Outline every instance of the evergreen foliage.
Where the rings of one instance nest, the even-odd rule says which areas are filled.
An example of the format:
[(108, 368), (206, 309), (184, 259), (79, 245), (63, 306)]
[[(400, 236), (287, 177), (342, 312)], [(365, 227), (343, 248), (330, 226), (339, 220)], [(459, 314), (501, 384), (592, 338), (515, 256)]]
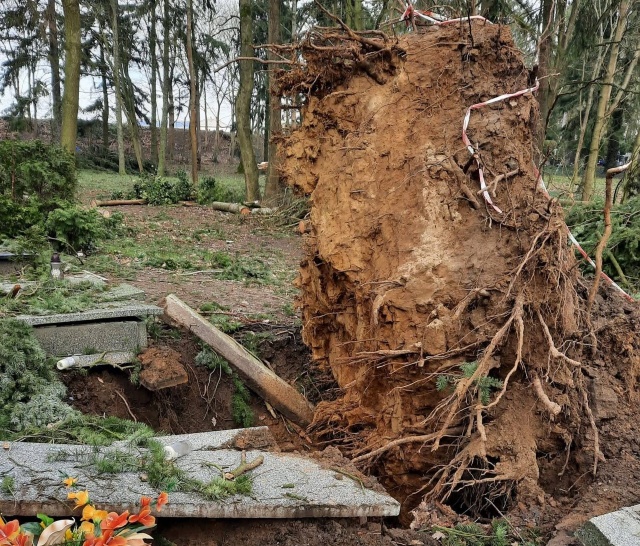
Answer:
[(75, 166), (75, 160), (72, 154), (57, 146), (47, 145), (38, 140), (5, 140), (0, 142), (0, 196), (9, 196), (18, 203), (36, 198), (45, 205), (49, 205), (58, 201), (70, 200), (74, 198), (77, 185)]
[(75, 410), (62, 401), (67, 389), (53, 374), (51, 363), (47, 363), (46, 356), (33, 334), (31, 327), (22, 322), (10, 319), (0, 320), (0, 435), (4, 435), (7, 431), (19, 432), (31, 428), (41, 427), (64, 420), (74, 415)]
[[(436, 391), (443, 391), (451, 386), (455, 386), (461, 378), (469, 378), (473, 376), (478, 366), (478, 362), (475, 361), (471, 362), (466, 362), (460, 365), (461, 375), (443, 374), (436, 376)], [(474, 383), (480, 395), (480, 400), (483, 405), (489, 405), (493, 390), (502, 388), (503, 381), (494, 377), (484, 375), (475, 379)]]
[[(629, 289), (636, 291), (640, 290), (640, 196), (629, 199), (625, 203), (613, 205), (611, 213), (612, 225), (612, 233), (603, 256), (603, 266), (606, 273), (615, 280), (623, 284)], [(603, 204), (602, 200), (589, 203), (578, 203), (569, 209), (566, 215), (566, 221), (572, 232), (588, 254), (593, 257), (593, 253), (604, 231)], [(580, 257), (582, 269), (586, 273), (592, 273), (593, 268)]]

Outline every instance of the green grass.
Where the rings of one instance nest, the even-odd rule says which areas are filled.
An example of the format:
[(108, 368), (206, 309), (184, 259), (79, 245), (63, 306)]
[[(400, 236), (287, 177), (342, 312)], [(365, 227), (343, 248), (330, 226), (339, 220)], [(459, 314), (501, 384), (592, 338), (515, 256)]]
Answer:
[[(81, 198), (85, 197), (104, 199), (110, 198), (112, 193), (117, 192), (121, 192), (125, 194), (133, 189), (138, 177), (130, 174), (122, 175), (112, 172), (105, 172), (88, 170), (84, 169), (77, 172), (79, 191)], [(214, 174), (217, 183), (235, 193), (243, 193), (245, 188), (244, 176), (239, 174)], [(177, 181), (177, 177), (173, 176), (165, 176), (168, 180)], [(201, 173), (200, 180), (207, 176), (205, 173)], [(265, 183), (262, 176), (260, 180), (262, 185)]]
[[(572, 172), (549, 168), (544, 171), (543, 180), (548, 190), (552, 197), (557, 197), (564, 199), (579, 198), (578, 187), (582, 178), (578, 178), (572, 185)], [(605, 179), (598, 170), (598, 173), (595, 182), (595, 197), (603, 197), (605, 190)]]

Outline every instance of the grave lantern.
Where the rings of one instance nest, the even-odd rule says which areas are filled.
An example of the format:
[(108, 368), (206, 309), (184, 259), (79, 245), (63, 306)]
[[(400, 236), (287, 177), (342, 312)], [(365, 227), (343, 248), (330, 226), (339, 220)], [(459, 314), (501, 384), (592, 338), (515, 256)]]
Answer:
[(57, 280), (62, 280), (64, 277), (64, 273), (62, 267), (63, 265), (61, 261), (59, 253), (53, 253), (52, 255), (50, 264), (51, 268), (51, 275), (52, 279)]

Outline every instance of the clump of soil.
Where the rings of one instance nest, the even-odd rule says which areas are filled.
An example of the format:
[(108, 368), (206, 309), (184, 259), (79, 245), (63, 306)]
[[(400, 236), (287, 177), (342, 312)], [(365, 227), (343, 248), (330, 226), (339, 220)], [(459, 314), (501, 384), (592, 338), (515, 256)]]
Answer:
[(312, 429), (318, 440), (336, 445), (378, 476), (390, 492), (403, 500), (405, 512), (425, 500), (414, 516), (420, 526), (432, 502), (445, 501), (461, 513), (490, 518), (519, 506), (572, 504), (579, 478), (588, 485), (596, 465), (603, 471), (621, 452), (608, 453), (608, 431), (629, 425), (620, 412), (604, 417), (598, 409), (614, 393), (621, 408), (633, 400), (640, 364), (637, 309), (603, 287), (593, 309), (586, 309), (588, 282), (579, 276), (560, 206), (540, 190), (533, 161), (538, 105), (531, 93), (472, 111), (468, 133), (489, 184), (499, 176), (516, 171), (492, 187), (493, 199), (504, 213), (491, 209), (479, 194), (479, 169), (461, 139), (462, 120), (469, 105), (532, 86), (532, 81), (506, 27), (466, 22), (403, 37), (397, 42), (366, 39), (360, 34), (324, 37), (318, 32), (301, 48), (308, 65), (284, 74), (279, 85), (284, 94), (306, 93), (301, 126), (283, 139), (281, 166), (286, 181), (311, 197), (311, 227), (299, 276), (304, 338), (317, 362), (331, 370), (343, 392), (337, 400), (319, 403)]

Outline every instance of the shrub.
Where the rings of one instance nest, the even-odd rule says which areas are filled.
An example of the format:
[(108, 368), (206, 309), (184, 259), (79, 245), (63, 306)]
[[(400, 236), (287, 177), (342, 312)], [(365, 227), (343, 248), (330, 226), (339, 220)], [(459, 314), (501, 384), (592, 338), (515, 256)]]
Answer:
[(55, 376), (50, 365), (46, 360), (45, 354), (33, 334), (31, 327), (19, 321), (7, 319), (0, 321), (0, 429), (18, 431), (62, 421), (76, 412), (62, 400), (65, 394), (65, 387)]
[(104, 233), (104, 226), (102, 220), (102, 216), (93, 209), (83, 209), (77, 206), (69, 206), (69, 207), (57, 209), (50, 213), (45, 223), (45, 227), (49, 236), (56, 239), (59, 244), (53, 246), (58, 246), (62, 244), (76, 251), (83, 250), (87, 251), (93, 248), (97, 240), (103, 237)]
[(149, 204), (154, 205), (163, 205), (174, 204), (182, 200), (190, 200), (194, 192), (193, 187), (187, 177), (185, 171), (178, 172), (178, 181), (174, 182), (168, 179), (161, 177), (149, 175), (145, 175), (141, 176), (139, 181), (134, 186), (132, 198), (146, 199)]
[(44, 202), (55, 200), (70, 200), (74, 197), (77, 186), (74, 156), (63, 148), (56, 146), (49, 146), (40, 141), (0, 140), (0, 195), (10, 196), (14, 201), (21, 202), (25, 199), (31, 199), (35, 197)]
[[(612, 224), (612, 233), (603, 256), (603, 266), (606, 273), (617, 281), (626, 282), (632, 288), (636, 290), (640, 289), (640, 213), (640, 196), (629, 199), (623, 204), (614, 205), (611, 212)], [(593, 253), (604, 231), (603, 204), (601, 200), (586, 204), (578, 203), (568, 210), (566, 217), (566, 221), (572, 232), (588, 254), (593, 258)], [(582, 266), (585, 273), (594, 271), (583, 259)], [(625, 276), (623, 280), (621, 273)]]

